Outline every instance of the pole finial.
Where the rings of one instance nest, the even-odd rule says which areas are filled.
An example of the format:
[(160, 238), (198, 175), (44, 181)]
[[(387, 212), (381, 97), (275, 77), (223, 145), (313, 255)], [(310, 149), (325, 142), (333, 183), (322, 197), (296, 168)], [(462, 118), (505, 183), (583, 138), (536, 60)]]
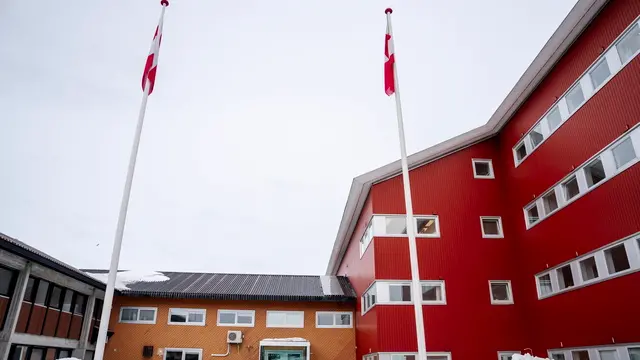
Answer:
[(161, 0), (160, 3), (161, 5), (166, 7), (169, 6), (169, 1), (167, 0)]
[(385, 11), (385, 14), (390, 14), (394, 11), (390, 8), (387, 8)]

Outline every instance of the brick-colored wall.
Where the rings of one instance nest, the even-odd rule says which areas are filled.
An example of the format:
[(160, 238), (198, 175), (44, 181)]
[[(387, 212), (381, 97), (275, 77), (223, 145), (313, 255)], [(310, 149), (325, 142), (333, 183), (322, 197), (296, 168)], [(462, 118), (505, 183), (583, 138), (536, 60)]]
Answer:
[[(115, 297), (109, 328), (115, 334), (109, 339), (105, 352), (105, 360), (147, 360), (142, 355), (143, 346), (150, 345), (154, 347), (154, 355), (151, 360), (163, 360), (163, 356), (158, 355), (158, 350), (166, 348), (195, 348), (204, 350), (202, 360), (212, 359), (211, 354), (223, 354), (227, 351), (226, 336), (228, 330), (242, 330), (244, 337), (243, 343), (239, 346), (232, 345), (230, 355), (219, 359), (238, 360), (259, 360), (259, 341), (268, 338), (278, 338), (301, 337), (307, 339), (311, 345), (311, 360), (355, 360), (355, 328), (315, 328), (315, 311), (354, 311), (355, 304), (314, 302), (270, 302), (248, 301), (222, 301), (206, 300)], [(305, 312), (304, 329), (266, 328), (266, 310), (293, 310)], [(118, 323), (118, 318), (122, 306), (158, 307), (156, 325)], [(256, 310), (255, 327), (239, 327), (217, 326), (217, 309), (240, 310)], [(172, 308), (191, 308), (206, 309), (206, 326), (168, 325), (168, 311)]]

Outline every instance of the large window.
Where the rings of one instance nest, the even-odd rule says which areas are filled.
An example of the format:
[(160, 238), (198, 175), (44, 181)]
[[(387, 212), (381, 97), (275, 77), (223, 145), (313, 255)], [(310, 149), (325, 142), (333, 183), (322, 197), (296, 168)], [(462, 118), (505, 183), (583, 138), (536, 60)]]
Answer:
[(164, 354), (164, 360), (202, 360), (202, 349), (178, 349), (166, 348)]
[(255, 310), (218, 310), (218, 326), (229, 326), (250, 327), (254, 327), (255, 317)]
[(329, 312), (317, 311), (316, 314), (316, 328), (350, 328), (353, 326), (352, 321), (352, 312)]
[(400, 302), (407, 301), (411, 301), (411, 284), (389, 284), (389, 300), (393, 302), (395, 301)]
[(489, 283), (491, 299), (491, 304), (513, 304), (513, 298), (510, 281), (490, 281)]
[(13, 293), (13, 288), (15, 287), (15, 283), (17, 276), (17, 272), (0, 266), (0, 296), (10, 297)]
[(169, 324), (182, 325), (198, 325), (203, 326), (205, 325), (206, 313), (206, 309), (198, 309), (176, 308), (170, 308), (169, 313)]
[[(412, 305), (412, 293), (411, 282), (407, 281), (396, 281), (378, 280), (373, 283), (362, 296), (362, 313), (365, 313), (374, 306), (381, 305)], [(424, 280), (420, 282), (420, 289), (418, 295), (423, 305), (446, 305), (446, 292), (444, 280)]]
[(122, 323), (147, 324), (155, 324), (156, 322), (157, 308), (153, 307), (121, 307), (120, 311), (119, 322)]
[(632, 57), (635, 56), (640, 48), (640, 27), (636, 24), (622, 37), (616, 46), (620, 59), (623, 64), (629, 62)]
[(267, 311), (266, 327), (292, 328), (304, 328), (304, 311)]

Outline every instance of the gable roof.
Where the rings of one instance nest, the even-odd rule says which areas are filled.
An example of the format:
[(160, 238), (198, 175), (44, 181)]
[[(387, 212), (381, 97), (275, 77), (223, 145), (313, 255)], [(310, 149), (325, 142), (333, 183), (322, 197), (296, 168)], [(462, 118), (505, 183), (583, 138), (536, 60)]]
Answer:
[[(560, 59), (606, 4), (609, 0), (579, 0), (566, 17), (491, 117), (486, 124), (414, 154), (408, 157), (408, 167), (412, 169), (436, 160), (494, 136), (501, 130), (549, 73)], [(401, 164), (398, 160), (357, 177), (353, 180), (327, 268), (326, 273), (330, 275), (336, 274), (350, 240), (359, 217), (372, 185), (397, 175), (401, 173)]]
[[(165, 281), (139, 282), (126, 283), (126, 289), (117, 290), (119, 294), (124, 296), (143, 297), (177, 298), (182, 299), (188, 298), (222, 300), (256, 300), (279, 301), (353, 301), (356, 297), (356, 293), (346, 277), (336, 276), (275, 275), (255, 274), (194, 273), (188, 272), (170, 272), (159, 272), (169, 279)], [(108, 270), (83, 270), (90, 274), (106, 274)]]

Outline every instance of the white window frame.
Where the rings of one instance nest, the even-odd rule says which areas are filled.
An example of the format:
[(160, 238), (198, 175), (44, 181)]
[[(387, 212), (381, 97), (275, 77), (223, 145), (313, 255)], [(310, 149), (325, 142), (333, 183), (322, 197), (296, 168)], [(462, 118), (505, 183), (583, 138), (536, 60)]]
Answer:
[[(376, 290), (376, 281), (373, 281), (371, 285), (365, 291), (361, 297), (361, 315), (365, 314), (378, 303), (378, 298)], [(377, 301), (373, 304), (370, 304), (366, 299), (366, 297), (371, 295), (372, 294), (372, 292), (375, 297), (375, 301)]]
[[(445, 280), (423, 280), (419, 283), (421, 284), (420, 294), (420, 298), (423, 305), (447, 305), (446, 295)], [(422, 285), (433, 286), (440, 286), (441, 290), (442, 298), (441, 300), (424, 300), (422, 296)]]
[[(492, 160), (490, 159), (478, 159), (474, 158), (473, 160), (472, 158), (472, 166), (474, 177), (474, 178), (479, 179), (495, 179), (494, 168), (493, 170)], [(484, 163), (488, 164), (489, 168), (489, 175), (479, 175), (476, 173), (476, 169), (475, 164), (478, 163)]]
[[(304, 311), (297, 311), (275, 310), (268, 310), (266, 313), (266, 328), (304, 328)], [(285, 324), (279, 324), (281, 325), (273, 324), (269, 325), (269, 315), (272, 314), (276, 314), (276, 313), (285, 315)], [(287, 319), (289, 316), (289, 314), (301, 315), (302, 320), (302, 324), (297, 324), (289, 323)]]
[(178, 352), (178, 351), (182, 352), (182, 360), (185, 360), (186, 354), (187, 353), (197, 353), (199, 356), (199, 360), (203, 360), (203, 351), (202, 349), (194, 348), (165, 348), (164, 351), (163, 356), (163, 360), (166, 360), (167, 352)]
[[(480, 216), (480, 221), (482, 236), (482, 238), (504, 238), (504, 235), (502, 221), (500, 216)], [(498, 224), (498, 231), (499, 233), (497, 235), (493, 234), (486, 234), (484, 228), (483, 224), (483, 220), (497, 220)]]
[[(255, 310), (240, 310), (222, 309), (217, 310), (217, 326), (224, 327), (255, 327)], [(235, 313), (235, 324), (220, 323), (220, 313)], [(238, 313), (251, 313), (252, 320), (251, 324), (242, 324), (238, 323), (237, 319), (238, 317)]]
[[(168, 325), (199, 326), (206, 326), (206, 309), (184, 308), (170, 308), (168, 312)], [(172, 311), (186, 312), (187, 317), (186, 318), (186, 322), (172, 322), (171, 319)], [(203, 322), (189, 322), (189, 313), (198, 313), (203, 315)]]
[(363, 257), (370, 245), (373, 241), (374, 236), (373, 221), (373, 216), (372, 216), (367, 223), (367, 225), (360, 239), (359, 247), (360, 251), (360, 260)]
[[(392, 360), (394, 355), (399, 356), (415, 356), (415, 359), (418, 360), (418, 352), (379, 352), (377, 355), (379, 356), (378, 360)], [(427, 352), (427, 360), (429, 360), (433, 357), (446, 357), (447, 360), (451, 360), (451, 352)], [(364, 356), (371, 356), (376, 355), (375, 353), (373, 354), (369, 354)]]
[[(411, 295), (413, 297), (413, 292), (411, 288), (411, 281), (407, 280), (376, 280), (370, 285), (361, 298), (362, 309), (367, 309), (363, 313), (363, 315), (373, 306), (400, 305), (413, 305), (413, 301), (392, 301), (390, 297), (390, 287), (398, 285), (409, 286)], [(421, 287), (418, 296), (419, 296), (423, 305), (434, 305), (438, 306), (447, 304), (447, 300), (445, 280), (420, 280)], [(436, 301), (422, 300), (422, 285), (441, 286), (442, 299)], [(372, 306), (366, 307), (365, 295), (369, 293), (373, 289), (375, 289), (376, 303)]]
[[(639, 21), (640, 17), (636, 17), (618, 36), (585, 70), (567, 89), (559, 98), (523, 135), (515, 144), (512, 149), (514, 162), (516, 168), (538, 148), (556, 131), (610, 81), (640, 53), (640, 51), (636, 51), (626, 62), (622, 63), (617, 50), (617, 46), (625, 35), (636, 25), (640, 25)], [(610, 73), (609, 77), (595, 89), (589, 73), (604, 59), (606, 59)], [(585, 100), (570, 115), (568, 112), (566, 97), (570, 91), (577, 86), (581, 86)], [(562, 116), (562, 120), (556, 129), (550, 130), (547, 121), (545, 116), (557, 105), (559, 108)], [(529, 139), (530, 132), (541, 123), (544, 138), (540, 144), (534, 148), (531, 145)], [(524, 141), (528, 154), (518, 161), (516, 150)], [(545, 126), (551, 131), (545, 132)]]
[(640, 343), (624, 343), (622, 344), (614, 344), (616, 345), (606, 344), (586, 347), (564, 348), (548, 349), (547, 353), (550, 359), (553, 359), (553, 355), (564, 355), (565, 360), (569, 360), (573, 359), (572, 354), (575, 351), (587, 351), (591, 360), (597, 360), (601, 359), (600, 352), (603, 351), (616, 351), (619, 360), (629, 360), (629, 349), (634, 348), (640, 348)]
[(512, 356), (515, 354), (521, 354), (521, 351), (517, 350), (518, 351), (498, 351), (498, 360), (502, 360), (502, 356)]
[[(413, 296), (411, 282), (409, 281), (394, 281), (392, 282), (387, 282), (389, 296), (389, 300), (386, 302), (389, 304), (412, 304), (413, 302)], [(391, 292), (390, 290), (391, 286), (409, 286), (410, 292), (410, 300), (391, 300)]]
[[(415, 234), (417, 238), (439, 238), (440, 236), (440, 232), (439, 217), (436, 215), (415, 215), (414, 218), (414, 224)], [(420, 219), (425, 219), (434, 220), (436, 231), (435, 229), (435, 233), (431, 234), (419, 234), (418, 231), (418, 220), (422, 220)]]
[[(490, 299), (492, 305), (509, 305), (514, 304), (514, 298), (512, 289), (511, 282), (510, 280), (489, 280)], [(507, 300), (494, 300), (493, 294), (491, 286), (493, 284), (506, 284), (507, 286), (507, 292), (509, 299)]]
[[(136, 324), (155, 324), (157, 319), (158, 310), (157, 307), (147, 307), (127, 306), (123, 306), (120, 308), (119, 317), (119, 323)], [(133, 321), (127, 320), (122, 320), (122, 314), (125, 309), (129, 310), (134, 309), (138, 311), (137, 318), (138, 320)], [(153, 310), (154, 312), (154, 317), (152, 321), (146, 320), (139, 320), (139, 316), (140, 310)]]
[[(335, 311), (316, 311), (315, 320), (316, 324), (316, 328), (353, 328), (353, 312)], [(318, 317), (322, 314), (331, 314), (333, 318), (333, 325), (318, 325)], [(350, 321), (350, 325), (340, 325), (336, 324), (336, 316), (341, 316), (343, 315), (349, 315)]]

